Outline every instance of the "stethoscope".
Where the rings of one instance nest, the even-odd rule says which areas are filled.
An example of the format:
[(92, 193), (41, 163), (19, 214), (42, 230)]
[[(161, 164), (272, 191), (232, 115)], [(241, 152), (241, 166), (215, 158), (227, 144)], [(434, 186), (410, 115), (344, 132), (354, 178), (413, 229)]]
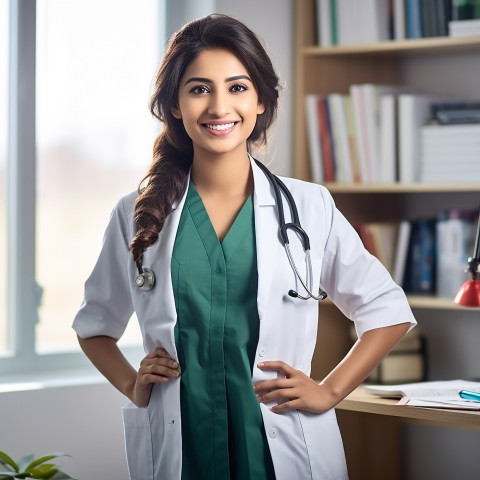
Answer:
[[(256, 160), (254, 161), (266, 176), (274, 191), (278, 215), (280, 240), (285, 250), (292, 269), (306, 292), (306, 296), (301, 295), (293, 289), (288, 290), (288, 295), (292, 297), (307, 300), (311, 298), (315, 300), (323, 300), (327, 297), (327, 293), (319, 289), (318, 295), (313, 294), (313, 279), (312, 266), (310, 252), (310, 242), (307, 234), (301, 226), (296, 205), (294, 200), (289, 190), (281, 180), (267, 169), (263, 164)], [(304, 282), (295, 263), (290, 250), (288, 234), (288, 230), (293, 230), (297, 235), (301, 242), (305, 254), (306, 270), (306, 277)], [(143, 291), (151, 291), (155, 285), (155, 276), (153, 271), (147, 267), (143, 267), (141, 262), (136, 262), (138, 273), (135, 278), (135, 283), (138, 288)], [(282, 192), (288, 204), (292, 219), (292, 223), (286, 223), (285, 218), (282, 197)]]

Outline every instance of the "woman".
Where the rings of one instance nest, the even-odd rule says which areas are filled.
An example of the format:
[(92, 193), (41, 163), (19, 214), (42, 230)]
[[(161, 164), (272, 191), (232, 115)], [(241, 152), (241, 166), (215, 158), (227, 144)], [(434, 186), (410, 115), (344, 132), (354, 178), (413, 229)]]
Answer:
[[(277, 203), (268, 179), (249, 154), (253, 146), (266, 142), (267, 132), (276, 116), (279, 80), (258, 38), (242, 23), (228, 16), (211, 15), (187, 24), (172, 39), (157, 74), (150, 111), (165, 124), (155, 143), (153, 163), (139, 191), (121, 198), (113, 212), (97, 265), (86, 284), (85, 299), (73, 323), (83, 350), (109, 381), (132, 401), (123, 409), (129, 469), (132, 479), (347, 479), (343, 449), (333, 407), (362, 381), (415, 322), (402, 290), (394, 283), (380, 263), (366, 252), (355, 232), (339, 212), (324, 187), (290, 179), (283, 179), (295, 200), (303, 227), (310, 237), (314, 286), (326, 290), (336, 305), (354, 321), (360, 338), (346, 357), (319, 385), (308, 376), (317, 334), (318, 302), (304, 301), (286, 294), (292, 287), (305, 294), (278, 238)], [(147, 354), (137, 371), (126, 361), (116, 345), (133, 311), (137, 313)], [(304, 263), (304, 251), (294, 234), (289, 245), (297, 265)], [(152, 289), (150, 273), (157, 275)]]

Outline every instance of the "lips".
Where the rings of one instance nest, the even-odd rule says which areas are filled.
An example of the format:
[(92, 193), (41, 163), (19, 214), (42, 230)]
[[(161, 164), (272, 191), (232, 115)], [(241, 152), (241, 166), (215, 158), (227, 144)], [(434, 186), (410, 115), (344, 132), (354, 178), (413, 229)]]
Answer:
[(211, 134), (215, 136), (223, 136), (227, 135), (233, 131), (235, 127), (238, 122), (214, 122), (202, 124), (203, 128), (204, 128)]

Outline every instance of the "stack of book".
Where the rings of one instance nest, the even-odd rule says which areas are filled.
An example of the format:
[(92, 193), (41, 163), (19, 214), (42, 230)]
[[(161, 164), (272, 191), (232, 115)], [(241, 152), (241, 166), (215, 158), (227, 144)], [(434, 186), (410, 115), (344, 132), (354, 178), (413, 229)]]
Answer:
[(478, 125), (430, 125), (422, 127), (421, 134), (420, 181), (424, 183), (438, 182), (443, 183), (447, 182), (451, 183), (480, 182), (480, 124)]
[(306, 96), (306, 109), (312, 178), (316, 182), (334, 182), (391, 183), (398, 181), (405, 183), (419, 182), (420, 178), (419, 161), (421, 146), (420, 136), (421, 128), (431, 119), (431, 105), (447, 99), (423, 94), (408, 92), (406, 87), (392, 85), (354, 84), (349, 87), (349, 95), (336, 93), (329, 95), (310, 94)]
[(440, 212), (436, 218), (428, 219), (406, 220), (399, 222), (372, 223), (358, 222), (355, 227), (366, 249), (383, 263), (396, 283), (403, 287), (407, 293), (418, 295), (434, 295), (452, 300), (461, 286), (469, 277), (465, 271), (468, 257), (472, 251), (476, 229), (475, 220), (478, 215), (476, 211), (462, 211), (454, 209)]
[(452, 21), (449, 22), (449, 35), (452, 37), (475, 36), (480, 35), (480, 3), (476, 0), (464, 0), (460, 1), (456, 0), (452, 2)]
[(449, 22), (449, 34), (451, 37), (455, 37), (476, 36), (480, 35), (480, 19), (476, 19), (474, 20), (453, 21)]
[(431, 182), (447, 182), (456, 183), (480, 181), (480, 101), (471, 101), (473, 102), (432, 104), (431, 113), (433, 125), (426, 125), (421, 128), (421, 140), (420, 171), (419, 180), (426, 183)]

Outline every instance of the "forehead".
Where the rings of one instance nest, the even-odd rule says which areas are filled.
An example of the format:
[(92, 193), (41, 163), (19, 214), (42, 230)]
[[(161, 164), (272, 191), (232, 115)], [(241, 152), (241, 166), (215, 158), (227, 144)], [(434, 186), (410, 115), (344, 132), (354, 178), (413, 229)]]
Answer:
[(229, 77), (239, 75), (248, 75), (247, 69), (237, 56), (230, 51), (225, 49), (204, 49), (199, 53), (186, 69), (182, 77), (182, 81), (188, 80), (189, 77), (205, 77), (213, 80), (218, 79), (222, 80)]

